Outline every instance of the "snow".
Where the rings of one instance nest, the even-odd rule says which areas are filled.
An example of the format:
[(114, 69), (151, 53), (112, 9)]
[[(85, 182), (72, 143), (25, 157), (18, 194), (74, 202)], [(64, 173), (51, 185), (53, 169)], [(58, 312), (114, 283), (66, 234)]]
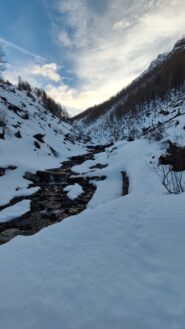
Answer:
[[(159, 114), (161, 108), (159, 103), (156, 118), (152, 112), (145, 120), (146, 128), (152, 122), (172, 120), (165, 124), (165, 136), (160, 143), (139, 138), (132, 142), (120, 141), (100, 154), (96, 154), (95, 158), (72, 168), (76, 172), (85, 177), (106, 176), (106, 180), (98, 181), (92, 180), (97, 188), (85, 211), (47, 228), (32, 236), (27, 237), (19, 236), (4, 245), (0, 246), (0, 261), (1, 265), (0, 278), (0, 322), (3, 329), (48, 329), (52, 327), (56, 329), (93, 329), (98, 328), (105, 329), (185, 329), (185, 262), (184, 258), (185, 240), (184, 193), (177, 195), (169, 195), (162, 184), (155, 165), (159, 156), (164, 150), (163, 142), (166, 138), (184, 142), (184, 129), (185, 121), (184, 114), (178, 117), (179, 124), (175, 126), (174, 110), (184, 112), (184, 101), (179, 105), (179, 99), (174, 96), (173, 104), (167, 102), (162, 109), (171, 111), (167, 117)], [(34, 171), (60, 167), (62, 162), (71, 156), (87, 152), (86, 147), (79, 143), (74, 145), (64, 138), (65, 133), (71, 132), (70, 124), (60, 123), (49, 114), (41, 120), (42, 107), (37, 100), (35, 104), (30, 105), (31, 100), (22, 91), (11, 92), (12, 86), (0, 90), (0, 94), (14, 104), (20, 107), (23, 100), (30, 115), (29, 120), (23, 120), (12, 112), (8, 112), (8, 127), (5, 140), (0, 140), (0, 167), (16, 166), (15, 170), (7, 169), (4, 176), (0, 177), (0, 205), (6, 204), (15, 196), (26, 196), (36, 192), (38, 188), (29, 188), (30, 182), (23, 178), (25, 171)], [(30, 210), (30, 200), (25, 200), (6, 208), (0, 212), (0, 223), (8, 221)], [(94, 127), (94, 143), (98, 139), (103, 143), (110, 134), (102, 124), (104, 119), (100, 119)], [(79, 184), (66, 186), (68, 197), (74, 200), (84, 191)], [(122, 171), (126, 172), (129, 178), (129, 194), (122, 197)], [(45, 134), (44, 142), (39, 150), (34, 150), (33, 135), (37, 133)], [(16, 139), (14, 133), (18, 130), (13, 127), (18, 121), (22, 122), (20, 129), (23, 139)], [(57, 158), (50, 154), (49, 144), (60, 154)], [(90, 168), (98, 164), (107, 164), (104, 169)], [(2, 101), (0, 105), (8, 111)]]
[[(31, 329), (36, 328), (43, 329), (58, 328), (72, 329), (93, 328), (120, 329), (124, 328), (157, 329), (173, 328), (183, 329), (185, 325), (185, 303), (184, 284), (185, 270), (184, 254), (185, 242), (184, 193), (177, 195), (170, 195), (166, 193), (158, 177), (152, 169), (150, 162), (153, 155), (157, 156), (161, 151), (160, 144), (150, 143), (145, 140), (139, 140), (131, 143), (123, 141), (116, 144), (117, 148), (114, 152), (107, 151), (97, 156), (94, 163), (103, 162), (109, 164), (106, 168), (99, 170), (103, 174), (107, 174), (106, 190), (104, 181), (100, 182), (94, 197), (94, 208), (89, 208), (78, 216), (74, 216), (31, 237), (18, 237), (0, 248), (0, 260), (3, 265), (0, 272), (1, 291), (0, 298), (0, 316), (3, 329), (18, 328)], [(130, 180), (129, 195), (122, 197), (120, 193), (121, 182), (117, 180), (121, 170), (126, 170)], [(101, 195), (99, 190), (104, 191), (103, 204), (98, 200)], [(113, 184), (117, 185), (117, 191), (109, 192)]]
[(0, 221), (1, 223), (4, 222), (11, 220), (24, 214), (30, 210), (30, 200), (24, 200), (19, 202), (14, 205), (4, 209), (4, 210), (0, 212)]
[[(18, 90), (16, 86), (10, 86), (1, 82), (0, 85), (0, 111), (6, 111), (6, 128), (5, 139), (0, 139), (0, 168), (5, 168), (11, 165), (16, 166), (17, 170), (7, 170), (4, 176), (0, 177), (0, 206), (4, 205), (9, 203), (11, 199), (20, 195), (25, 196), (35, 192), (35, 190), (28, 189), (30, 182), (24, 179), (23, 177), (26, 171), (34, 173), (38, 170), (43, 170), (51, 168), (58, 168), (61, 166), (61, 162), (67, 159), (71, 154), (76, 155), (86, 153), (86, 147), (75, 139), (75, 144), (65, 140), (65, 134), (69, 134), (76, 139), (77, 134), (74, 130), (68, 123), (59, 121), (58, 117), (53, 117), (51, 113), (46, 111), (40, 103), (40, 100), (36, 98), (34, 103), (31, 98), (27, 96), (26, 92)], [(29, 113), (29, 119), (25, 120), (20, 117), (21, 112), (17, 114), (10, 110), (9, 109), (9, 104), (19, 107), (24, 113)], [(44, 143), (40, 143), (40, 149), (36, 149), (34, 145), (35, 138), (33, 136), (39, 133), (44, 135)], [(59, 155), (56, 157), (51, 153), (50, 146), (57, 151)], [(16, 138), (15, 134), (18, 130), (20, 131), (22, 138)], [(6, 102), (2, 99), (7, 98)]]
[(38, 187), (34, 188), (27, 188), (29, 184), (29, 182), (23, 178), (25, 171), (25, 167), (20, 166), (18, 169), (14, 170), (7, 170), (5, 175), (1, 177), (0, 178), (0, 205), (3, 205), (8, 203), (10, 199), (11, 199), (15, 196), (27, 196), (32, 194), (38, 191), (39, 189)]
[[(106, 144), (108, 141), (111, 142), (116, 140), (127, 139), (130, 134), (130, 132), (134, 131), (134, 138), (140, 138), (143, 134), (143, 129), (152, 128), (156, 128), (156, 132), (162, 131), (165, 138), (172, 138), (174, 141), (175, 137), (178, 141), (185, 141), (185, 97), (183, 92), (175, 93), (173, 90), (167, 99), (163, 101), (157, 99), (154, 105), (152, 102), (148, 105), (144, 106), (143, 111), (138, 111), (137, 115), (132, 117), (128, 115), (128, 117), (124, 116), (119, 120), (114, 114), (114, 107), (109, 109), (104, 115), (100, 116), (94, 121), (87, 123), (89, 124), (84, 123), (85, 118), (81, 119), (75, 121), (76, 126), (91, 137), (96, 144)], [(172, 135), (170, 130), (174, 130), (173, 131)]]
[(68, 192), (67, 195), (69, 199), (73, 200), (79, 197), (83, 192), (83, 188), (77, 183), (74, 183), (76, 184), (66, 186), (64, 189), (64, 191)]

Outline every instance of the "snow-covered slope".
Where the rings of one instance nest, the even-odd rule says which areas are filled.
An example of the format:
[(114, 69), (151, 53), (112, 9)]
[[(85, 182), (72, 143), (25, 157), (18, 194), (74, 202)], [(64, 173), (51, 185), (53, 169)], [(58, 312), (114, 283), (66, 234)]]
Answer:
[(103, 144), (109, 141), (115, 142), (117, 140), (129, 139), (133, 139), (138, 138), (144, 135), (151, 135), (155, 138), (161, 139), (168, 136), (167, 131), (170, 126), (174, 131), (174, 135), (180, 136), (184, 136), (185, 118), (185, 95), (183, 91), (178, 94), (172, 92), (168, 100), (163, 101), (159, 100), (155, 102), (155, 107), (152, 102), (149, 106), (144, 106), (142, 112), (133, 113), (129, 113), (122, 117), (123, 118), (118, 119), (113, 115), (111, 116), (110, 112), (101, 117), (94, 122), (88, 125), (81, 121), (78, 122), (77, 127), (88, 134), (96, 143), (101, 143)]
[(126, 88), (125, 88), (109, 100), (101, 104), (87, 110), (73, 118), (74, 126), (78, 127), (84, 132), (101, 143), (104, 142), (118, 140), (128, 138), (137, 138), (143, 134), (148, 128), (152, 129), (159, 124), (169, 120), (177, 114), (176, 110), (180, 111), (184, 106), (185, 84), (184, 86), (185, 74), (184, 64), (185, 62), (185, 38), (176, 43), (171, 52), (158, 56), (158, 58), (152, 62), (148, 69), (145, 71)]
[[(2, 81), (0, 85), (0, 120), (1, 122), (0, 131), (0, 206), (9, 202), (13, 197), (32, 194), (36, 191), (36, 188), (28, 188), (30, 182), (23, 178), (26, 171), (33, 172), (44, 169), (60, 167), (62, 161), (72, 154), (79, 154), (85, 152), (85, 146), (78, 142), (79, 137), (77, 131), (67, 123), (55, 116), (44, 108), (41, 101), (35, 96), (29, 97), (25, 91), (21, 91), (16, 87)], [(20, 208), (24, 213), (26, 209), (20, 203)], [(27, 209), (29, 209), (29, 202), (27, 202)], [(1, 222), (1, 214), (0, 219)]]
[[(0, 260), (2, 265), (0, 273), (1, 292), (0, 297), (0, 312), (2, 329), (19, 328), (31, 329), (36, 328), (43, 329), (58, 328), (72, 329), (93, 328), (120, 329), (124, 328), (131, 329), (172, 329), (176, 328), (183, 329), (185, 325), (185, 308), (184, 279), (185, 275), (184, 254), (185, 241), (184, 194), (176, 195), (167, 194), (154, 170), (151, 161), (155, 155), (156, 159), (162, 151), (160, 143), (151, 143), (145, 140), (140, 140), (132, 142), (120, 142), (105, 152), (97, 155), (96, 159), (75, 168), (80, 173), (98, 163), (107, 164), (107, 168), (94, 170), (96, 174), (100, 171), (108, 177), (105, 181), (98, 183), (98, 188), (86, 211), (63, 222), (42, 231), (33, 237), (17, 238), (0, 248)], [(121, 178), (121, 170), (126, 170), (130, 180), (129, 195), (121, 196), (122, 183)]]

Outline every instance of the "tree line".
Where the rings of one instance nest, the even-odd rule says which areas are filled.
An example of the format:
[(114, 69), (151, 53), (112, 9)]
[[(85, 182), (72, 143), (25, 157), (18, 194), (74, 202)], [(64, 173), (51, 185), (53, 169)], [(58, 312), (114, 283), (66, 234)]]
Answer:
[[(19, 76), (18, 79), (18, 89), (26, 91), (28, 96), (34, 99), (34, 95), (38, 97), (41, 100), (44, 107), (53, 114), (60, 118), (65, 119), (63, 120), (68, 120), (69, 118), (68, 114), (65, 108), (63, 107), (58, 103), (54, 101), (52, 97), (48, 96), (46, 92), (43, 89), (37, 88), (32, 87), (29, 82), (25, 81)], [(3, 46), (0, 42), (0, 78), (2, 78), (2, 73), (5, 69), (5, 64), (6, 62), (5, 57), (5, 53), (3, 47)]]
[(19, 75), (18, 82), (18, 89), (26, 91), (28, 96), (32, 97), (30, 98), (34, 98), (34, 96), (36, 96), (41, 100), (44, 107), (50, 112), (56, 116), (60, 118), (62, 118), (66, 120), (68, 119), (68, 114), (65, 108), (63, 107), (58, 103), (54, 101), (54, 99), (49, 96), (48, 95), (44, 90), (36, 87), (32, 87), (27, 81), (22, 80), (22, 79)]
[(115, 108), (114, 113), (118, 120), (122, 118), (127, 113), (135, 115), (139, 112), (141, 112), (148, 107), (152, 101), (154, 108), (157, 103), (158, 99), (163, 101), (167, 99), (172, 91), (177, 92), (182, 92), (185, 88), (185, 38), (183, 38), (177, 42), (172, 51), (163, 61), (134, 81), (127, 87), (121, 90), (118, 94), (101, 104), (90, 108), (72, 119), (77, 119), (84, 118), (87, 123), (91, 123), (99, 117), (103, 115), (113, 107)]

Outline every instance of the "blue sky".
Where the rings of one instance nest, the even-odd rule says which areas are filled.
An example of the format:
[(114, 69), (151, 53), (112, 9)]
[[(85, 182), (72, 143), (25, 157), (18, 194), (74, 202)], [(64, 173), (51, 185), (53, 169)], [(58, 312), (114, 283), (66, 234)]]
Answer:
[(183, 36), (185, 32), (185, 0), (100, 0), (2, 0), (0, 4), (0, 41), (4, 43), (7, 56), (7, 69), (4, 77), (15, 83), (19, 74), (34, 85), (45, 88), (47, 92), (59, 102), (68, 108), (71, 113), (75, 114), (88, 107), (101, 102), (113, 95), (129, 83), (142, 72), (159, 53), (169, 51), (177, 39)]

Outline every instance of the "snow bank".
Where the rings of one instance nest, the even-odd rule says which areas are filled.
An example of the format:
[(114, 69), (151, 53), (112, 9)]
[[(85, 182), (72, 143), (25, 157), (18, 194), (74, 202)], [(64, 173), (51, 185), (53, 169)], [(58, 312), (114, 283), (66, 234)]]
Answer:
[(14, 205), (4, 209), (4, 210), (0, 212), (0, 222), (5, 222), (13, 219), (14, 218), (18, 217), (24, 214), (30, 210), (30, 200), (26, 200), (19, 202)]
[[(145, 141), (138, 141), (131, 143), (122, 142), (117, 144), (117, 150), (109, 159), (109, 166), (101, 171), (108, 174), (114, 181), (113, 172), (120, 172), (121, 168), (126, 170), (130, 179), (130, 192), (127, 196), (109, 200), (102, 205), (98, 204), (95, 208), (87, 210), (80, 214), (42, 231), (33, 237), (19, 237), (0, 247), (0, 260), (1, 264), (0, 279), (1, 290), (0, 299), (0, 316), (3, 329), (30, 329), (37, 328), (42, 329), (59, 328), (72, 329), (93, 329), (98, 328), (105, 329), (157, 329), (183, 329), (185, 325), (185, 296), (184, 292), (185, 264), (184, 258), (185, 240), (184, 193), (180, 195), (169, 195), (165, 192), (157, 175), (151, 170), (150, 163), (151, 156), (159, 154), (159, 146), (155, 144), (149, 144)], [(104, 152), (104, 162), (108, 155)], [(109, 187), (111, 189), (111, 180)]]
[(76, 199), (79, 196), (83, 193), (83, 188), (77, 183), (73, 184), (75, 185), (68, 185), (68, 186), (64, 188), (64, 192), (65, 191), (69, 192), (67, 194), (68, 198), (70, 198), (72, 200)]

